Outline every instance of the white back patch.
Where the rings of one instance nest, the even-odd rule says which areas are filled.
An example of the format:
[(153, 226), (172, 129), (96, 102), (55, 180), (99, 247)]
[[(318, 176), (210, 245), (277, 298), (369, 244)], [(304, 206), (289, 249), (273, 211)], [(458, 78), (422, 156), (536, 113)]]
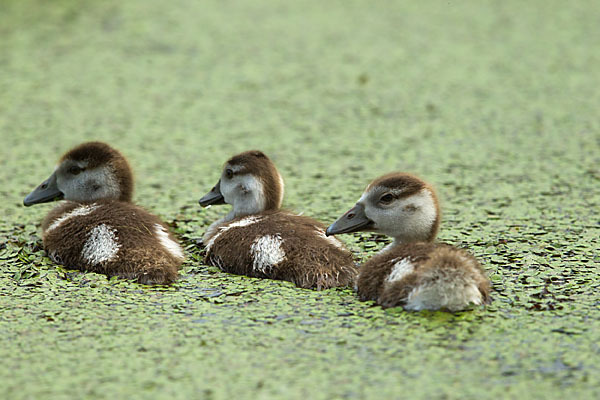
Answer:
[(184, 259), (184, 255), (182, 250), (178, 243), (177, 243), (170, 238), (167, 230), (163, 226), (159, 224), (155, 224), (155, 233), (161, 244), (165, 249), (169, 253), (176, 258), (183, 260)]
[(264, 273), (270, 271), (272, 267), (276, 265), (285, 259), (285, 253), (281, 246), (283, 242), (280, 235), (266, 235), (256, 239), (250, 249), (253, 260), (253, 269), (258, 270)]
[[(414, 265), (410, 262), (409, 258), (404, 258), (397, 261), (386, 279), (386, 282), (393, 282), (398, 281), (402, 279), (406, 276), (414, 271)], [(395, 261), (397, 260), (392, 260)]]
[(113, 260), (116, 256), (121, 246), (118, 242), (117, 231), (106, 224), (101, 224), (92, 229), (83, 247), (81, 254), (82, 258), (92, 265), (95, 265), (104, 262)]
[(89, 205), (82, 205), (62, 215), (58, 218), (47, 228), (46, 232), (49, 232), (59, 227), (65, 222), (70, 219), (79, 216), (84, 216), (89, 214), (99, 208), (100, 206), (94, 203)]
[(206, 244), (206, 251), (210, 251), (210, 250), (216, 239), (224, 233), (231, 229), (240, 227), (244, 227), (261, 221), (263, 217), (257, 216), (248, 216), (237, 221), (221, 226), (217, 228), (217, 233), (213, 235), (210, 239)]

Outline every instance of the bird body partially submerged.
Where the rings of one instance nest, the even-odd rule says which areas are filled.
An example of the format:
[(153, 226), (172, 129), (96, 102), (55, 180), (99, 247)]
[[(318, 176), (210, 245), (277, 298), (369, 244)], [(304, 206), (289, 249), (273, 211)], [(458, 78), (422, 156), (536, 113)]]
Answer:
[(361, 300), (372, 300), (385, 307), (401, 306), (408, 310), (442, 310), (457, 311), (463, 309), (470, 304), (481, 305), (489, 302), (489, 283), (478, 261), (466, 251), (442, 243), (416, 242), (393, 246), (387, 251), (373, 257), (362, 265), (357, 282), (357, 291)]
[(490, 302), (490, 283), (480, 263), (466, 251), (446, 244), (434, 242), (440, 222), (440, 213), (437, 198), (432, 187), (413, 175), (402, 173), (392, 173), (377, 179), (369, 185), (355, 206), (331, 225), (327, 230), (328, 235), (353, 232), (362, 230), (379, 232), (394, 237), (394, 242), (367, 261), (361, 266), (356, 286), (360, 300), (371, 300), (385, 307), (401, 306), (408, 310), (440, 310), (457, 311), (465, 309), (472, 305), (481, 305)]
[(272, 211), (241, 217), (220, 225), (214, 234), (206, 240), (207, 262), (231, 273), (260, 278), (266, 278), (289, 281), (300, 287), (320, 289), (353, 284), (356, 273), (351, 255), (337, 239), (325, 237), (325, 226), (310, 218), (281, 211)]
[(145, 284), (169, 284), (176, 280), (179, 266), (184, 260), (183, 252), (174, 236), (169, 231), (168, 226), (157, 217), (130, 202), (133, 189), (132, 173), (126, 160), (118, 151), (103, 143), (89, 142), (76, 147), (64, 155), (53, 174), (25, 199), (25, 206), (51, 201), (58, 198), (67, 200), (49, 212), (42, 224), (44, 248), (52, 260), (67, 267), (135, 280)]
[(353, 284), (357, 272), (350, 253), (339, 240), (325, 236), (325, 226), (310, 218), (280, 210), (283, 194), (283, 180), (270, 159), (260, 151), (249, 151), (234, 156), (227, 162), (217, 185), (199, 201), (202, 206), (227, 203), (232, 205), (232, 210), (228, 215), (212, 224), (207, 230), (203, 238), (207, 253), (206, 259), (209, 264), (214, 265), (227, 272), (255, 277), (290, 281), (303, 288), (323, 289)]

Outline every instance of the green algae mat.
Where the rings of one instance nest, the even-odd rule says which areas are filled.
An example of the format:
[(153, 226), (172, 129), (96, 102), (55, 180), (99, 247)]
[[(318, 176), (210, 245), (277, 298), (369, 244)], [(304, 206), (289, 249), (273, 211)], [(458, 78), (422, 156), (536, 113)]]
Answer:
[[(369, 1), (146, 1), (4, 0), (0, 2), (0, 320), (0, 399), (178, 399), (279, 398), (283, 399), (382, 398), (447, 399), (519, 398), (600, 398), (600, 47), (600, 6), (594, 1), (375, 2)], [(286, 207), (329, 223), (349, 208), (372, 177), (394, 170), (412, 171), (436, 185), (444, 213), (439, 239), (468, 249), (481, 260), (493, 283), (493, 304), (456, 314), (437, 312), (410, 313), (359, 302), (351, 289), (312, 291), (295, 288), (292, 284), (228, 275), (205, 265), (198, 241), (208, 224), (227, 211), (223, 208), (200, 209), (196, 201), (217, 181), (222, 163), (233, 153), (253, 148), (263, 150), (277, 163), (286, 182)], [(171, 287), (151, 287), (62, 268), (50, 261), (41, 249), (40, 222), (52, 205), (23, 208), (22, 198), (49, 175), (61, 153), (84, 140), (106, 140), (129, 157), (137, 178), (135, 201), (165, 219), (180, 237), (187, 256), (179, 282)], [(368, 233), (340, 236), (362, 262), (385, 244), (385, 239)]]

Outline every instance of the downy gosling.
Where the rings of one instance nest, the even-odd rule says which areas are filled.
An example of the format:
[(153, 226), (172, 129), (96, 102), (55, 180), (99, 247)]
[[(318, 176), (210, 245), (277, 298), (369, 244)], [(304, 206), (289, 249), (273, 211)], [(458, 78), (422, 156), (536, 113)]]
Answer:
[(391, 173), (377, 179), (370, 183), (354, 207), (333, 223), (327, 230), (327, 235), (364, 231), (378, 232), (393, 237), (394, 241), (361, 266), (356, 287), (361, 301), (372, 300), (384, 307), (402, 306), (405, 310), (445, 310), (453, 312), (466, 309), (471, 305), (481, 305), (490, 302), (490, 283), (480, 263), (467, 251), (445, 244), (434, 242), (440, 222), (440, 209), (436, 195), (432, 187), (415, 176), (404, 173)]
[(70, 268), (132, 279), (144, 284), (169, 284), (177, 279), (179, 267), (184, 259), (183, 251), (165, 223), (142, 208), (131, 203), (133, 188), (133, 176), (130, 166), (122, 154), (105, 143), (97, 142), (88, 142), (75, 147), (63, 155), (53, 173), (24, 199), (24, 205), (29, 206), (61, 199), (66, 200), (49, 212), (42, 224), (44, 247), (52, 261)]
[(254, 277), (289, 281), (303, 288), (323, 289), (353, 284), (357, 272), (351, 254), (338, 240), (325, 236), (325, 226), (317, 221), (307, 217), (280, 210), (284, 192), (283, 180), (272, 161), (262, 151), (247, 151), (233, 157), (226, 162), (219, 180), (214, 188), (198, 201), (202, 207), (220, 204), (230, 204), (233, 208), (225, 217), (213, 223), (207, 230), (203, 238), (207, 253), (206, 262), (226, 272)]

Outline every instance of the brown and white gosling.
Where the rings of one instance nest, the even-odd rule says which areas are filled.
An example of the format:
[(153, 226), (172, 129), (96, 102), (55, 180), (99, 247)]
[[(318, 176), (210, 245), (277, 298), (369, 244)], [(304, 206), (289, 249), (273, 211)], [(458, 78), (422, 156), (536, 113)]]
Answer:
[(133, 188), (133, 176), (128, 162), (118, 151), (101, 142), (88, 142), (78, 146), (63, 155), (53, 174), (24, 199), (25, 206), (61, 199), (67, 200), (51, 210), (42, 223), (44, 247), (52, 260), (67, 267), (135, 280), (144, 284), (169, 284), (176, 280), (179, 266), (184, 260), (183, 251), (165, 224), (158, 217), (131, 203)]
[(434, 243), (440, 221), (440, 209), (436, 195), (432, 187), (415, 176), (404, 173), (392, 173), (383, 176), (370, 183), (354, 207), (333, 223), (327, 230), (327, 235), (331, 235), (359, 231), (371, 231), (383, 233), (394, 238), (393, 242), (361, 266), (357, 282), (358, 295), (362, 301), (371, 300), (384, 307), (402, 306), (405, 310), (445, 310), (453, 312), (465, 309), (472, 305), (481, 305), (490, 302), (490, 283), (480, 263), (466, 251), (446, 244)]
[(290, 281), (303, 288), (323, 289), (352, 284), (357, 273), (351, 254), (338, 240), (325, 236), (325, 226), (314, 219), (280, 210), (284, 191), (284, 183), (273, 162), (261, 151), (247, 151), (233, 157), (226, 162), (220, 178), (215, 187), (198, 202), (204, 207), (217, 204), (230, 204), (233, 208), (227, 215), (210, 226), (203, 237), (207, 253), (206, 259), (208, 264), (215, 266), (226, 272), (254, 277)]

